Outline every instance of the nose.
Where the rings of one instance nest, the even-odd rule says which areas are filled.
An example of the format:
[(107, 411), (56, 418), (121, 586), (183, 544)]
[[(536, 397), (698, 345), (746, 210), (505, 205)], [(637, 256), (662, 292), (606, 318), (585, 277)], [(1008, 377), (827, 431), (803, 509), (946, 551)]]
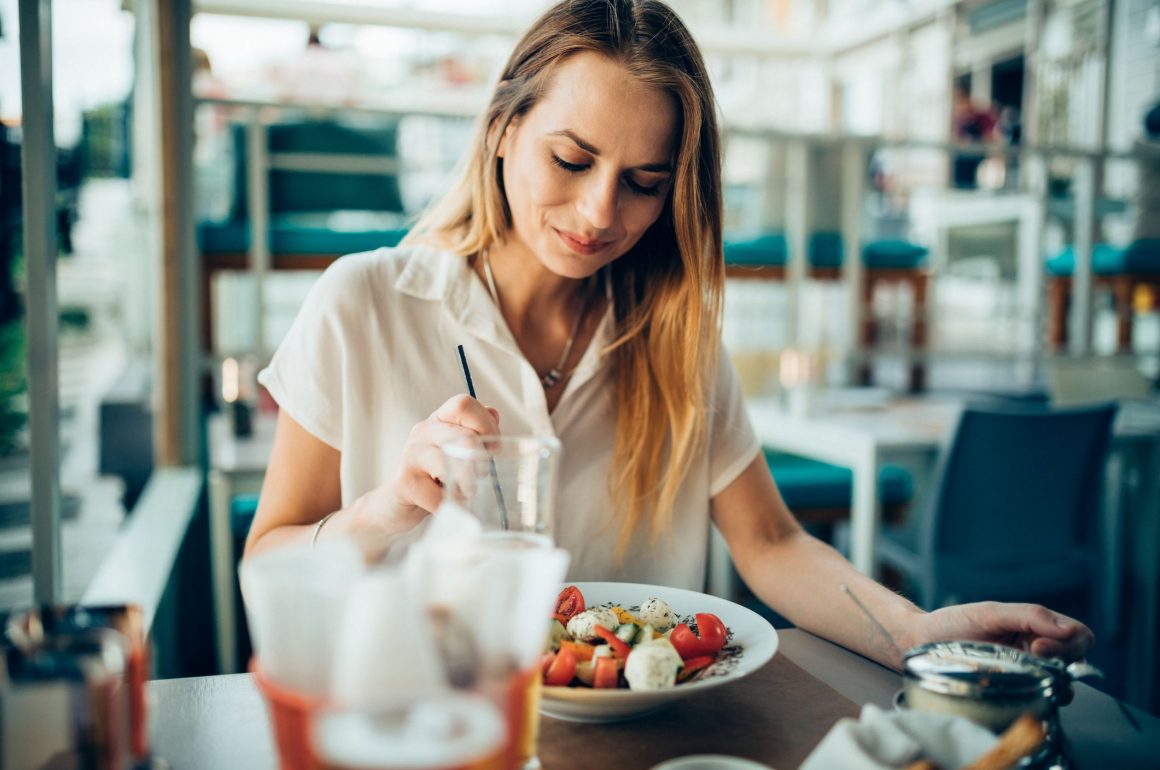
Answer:
[(609, 230), (615, 222), (618, 207), (619, 179), (614, 175), (592, 175), (583, 189), (577, 208), (594, 230)]

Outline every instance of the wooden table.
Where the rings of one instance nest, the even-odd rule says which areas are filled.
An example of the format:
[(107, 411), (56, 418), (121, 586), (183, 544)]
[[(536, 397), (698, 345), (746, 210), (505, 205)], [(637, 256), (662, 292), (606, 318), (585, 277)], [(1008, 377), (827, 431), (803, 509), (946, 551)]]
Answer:
[[(900, 684), (898, 674), (800, 630), (780, 631), (780, 651), (767, 666), (739, 682), (681, 700), (668, 708), (638, 720), (607, 725), (588, 725), (544, 718), (539, 751), (545, 770), (559, 770), (587, 766), (646, 770), (664, 759), (695, 753), (722, 753), (753, 758), (780, 770), (797, 767), (838, 718), (856, 715), (864, 702), (887, 708)], [(176, 770), (219, 770), (223, 768), (273, 770), (277, 764), (265, 707), (248, 673), (221, 676), (149, 682), (153, 750)], [(1062, 711), (1063, 728), (1072, 743), (1076, 767), (1106, 769), (1160, 767), (1160, 721), (1080, 683), (1073, 703)]]

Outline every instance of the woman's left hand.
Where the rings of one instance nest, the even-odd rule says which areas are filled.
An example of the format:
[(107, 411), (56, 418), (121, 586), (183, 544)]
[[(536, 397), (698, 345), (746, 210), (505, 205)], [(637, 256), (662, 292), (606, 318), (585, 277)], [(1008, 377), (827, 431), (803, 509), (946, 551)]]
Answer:
[(1085, 624), (1036, 604), (989, 602), (980, 602), (946, 607), (922, 616), (914, 635), (914, 644), (920, 644), (933, 641), (969, 639), (994, 642), (1024, 650), (1043, 657), (1059, 657), (1069, 661), (1082, 658), (1093, 646), (1094, 634)]

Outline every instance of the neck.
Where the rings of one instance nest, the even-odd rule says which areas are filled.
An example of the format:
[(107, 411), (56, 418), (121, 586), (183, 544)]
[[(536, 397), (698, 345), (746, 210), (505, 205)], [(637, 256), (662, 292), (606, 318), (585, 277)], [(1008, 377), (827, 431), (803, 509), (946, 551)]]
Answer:
[[(593, 279), (576, 279), (560, 276), (548, 270), (532, 255), (509, 244), (495, 246), (488, 252), (488, 258), (504, 316), (513, 329), (530, 324), (559, 323), (570, 325), (588, 302), (590, 292), (595, 291)], [(482, 273), (483, 264), (477, 264), (477, 272)]]

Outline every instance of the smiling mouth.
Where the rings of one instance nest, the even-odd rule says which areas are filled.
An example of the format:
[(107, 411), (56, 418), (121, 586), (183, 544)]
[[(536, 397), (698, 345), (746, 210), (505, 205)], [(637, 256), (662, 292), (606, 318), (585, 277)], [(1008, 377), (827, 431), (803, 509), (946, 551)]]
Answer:
[(556, 229), (557, 234), (565, 244), (575, 251), (585, 254), (592, 254), (601, 250), (612, 242), (592, 239), (585, 239), (570, 233)]

